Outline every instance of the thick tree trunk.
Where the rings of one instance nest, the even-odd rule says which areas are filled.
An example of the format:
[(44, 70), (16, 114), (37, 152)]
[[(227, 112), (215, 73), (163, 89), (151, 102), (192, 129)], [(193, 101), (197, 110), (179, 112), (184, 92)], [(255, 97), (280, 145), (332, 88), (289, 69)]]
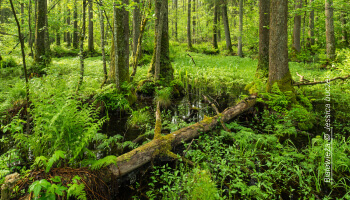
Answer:
[(76, 49), (78, 48), (78, 42), (79, 44), (78, 39), (78, 15), (77, 4), (77, 0), (74, 0), (74, 4), (73, 19), (74, 20), (73, 25), (73, 48)]
[(243, 0), (239, 0), (239, 29), (238, 46), (238, 51), (237, 53), (239, 57), (243, 57), (242, 47), (242, 43), (243, 27)]
[[(71, 35), (69, 31), (66, 32), (67, 42), (67, 47), (71, 47)], [(67, 24), (69, 27), (71, 22), (70, 21), (70, 9), (68, 9), (67, 14)]]
[[(310, 12), (309, 19), (309, 23), (308, 40), (308, 47), (310, 48), (312, 47), (310, 46), (315, 44), (314, 33), (314, 9), (312, 9)], [(314, 0), (310, 0), (310, 4), (313, 8), (313, 5)]]
[[(117, 33), (116, 32), (117, 45), (116, 43), (117, 48), (115, 48), (115, 44), (112, 42), (111, 55), (111, 64), (110, 73), (109, 77), (112, 82), (114, 82), (120, 86), (125, 81), (129, 82), (129, 20), (129, 13), (124, 6), (116, 7), (116, 14), (115, 12), (114, 22)], [(122, 0), (122, 4), (128, 5), (129, 0)], [(116, 76), (118, 76), (119, 81), (116, 80)], [(115, 35), (112, 39), (115, 40)]]
[(46, 44), (45, 35), (46, 27), (45, 29), (46, 24), (47, 10), (47, 5), (46, 7), (47, 1), (45, 0), (37, 0), (37, 11), (36, 16), (37, 22), (36, 20), (35, 40), (35, 52), (34, 59), (35, 63), (39, 64), (40, 65), (46, 65), (48, 64), (47, 60)]
[[(134, 0), (135, 3), (137, 3), (133, 11), (133, 28), (132, 32), (133, 38), (133, 54), (132, 52), (133, 58), (136, 58), (135, 57), (137, 50), (138, 40), (140, 33), (141, 18), (140, 5), (139, 6), (140, 1), (138, 0)], [(133, 60), (133, 64), (135, 61), (135, 59), (134, 59)]]
[(187, 38), (188, 48), (191, 49), (192, 49), (191, 31), (191, 0), (188, 0), (188, 9), (187, 24)]
[(222, 5), (222, 9), (224, 29), (225, 33), (226, 46), (230, 53), (233, 53), (232, 45), (230, 36), (230, 32), (228, 20), (227, 9), (227, 0), (224, 0), (224, 1)]
[(259, 52), (258, 65), (256, 75), (257, 78), (268, 78), (269, 70), (269, 34), (270, 14), (270, 0), (260, 0), (259, 3)]
[(91, 57), (94, 51), (93, 34), (93, 20), (92, 22), (93, 18), (93, 0), (88, 0), (89, 2), (89, 25), (88, 46), (88, 51), (91, 55)]
[[(155, 137), (152, 141), (118, 157), (116, 161), (117, 162), (117, 166), (113, 164), (108, 167), (108, 171), (117, 178), (118, 178), (136, 169), (149, 162), (157, 156), (168, 155), (171, 153), (171, 149), (183, 143), (184, 142), (189, 141), (203, 133), (211, 130), (215, 128), (220, 121), (226, 122), (236, 117), (249, 109), (254, 106), (256, 101), (254, 96), (252, 96), (241, 102), (236, 105), (236, 106), (228, 108), (219, 115), (212, 117), (208, 117), (201, 121), (197, 123), (181, 129), (164, 136), (159, 136)], [(159, 121), (161, 119), (158, 117)]]
[[(294, 17), (294, 21), (293, 36), (293, 43), (292, 47), (296, 54), (300, 53), (301, 49), (300, 41), (301, 31), (301, 16), (300, 14), (296, 14)], [(299, 0), (295, 2), (295, 10), (301, 9), (302, 7), (302, 0)]]
[(217, 16), (218, 8), (218, 3), (217, 1), (219, 0), (214, 0), (214, 11), (213, 15), (214, 13), (213, 26), (213, 47), (216, 49), (218, 49), (217, 32), (217, 18), (218, 14)]
[[(154, 80), (155, 82), (159, 80), (160, 74), (160, 70), (161, 66), (160, 66), (161, 48), (162, 43), (161, 45), (162, 40), (158, 39), (156, 45), (156, 54), (155, 67)], [(164, 20), (165, 8), (165, 3), (161, 3), (159, 18), (158, 17), (159, 22), (162, 22)], [(163, 35), (162, 34), (164, 24), (163, 23), (159, 23), (159, 24), (157, 27), (157, 33), (155, 33), (159, 36)], [(159, 102), (158, 103), (159, 105)]]
[(273, 84), (276, 83), (282, 92), (290, 91), (294, 92), (294, 89), (292, 85), (292, 78), (289, 70), (288, 61), (288, 33), (287, 29), (288, 25), (288, 0), (271, 0), (270, 9), (270, 26), (269, 57), (269, 76), (267, 90), (270, 91)]
[(346, 14), (343, 12), (341, 15), (342, 32), (342, 43), (344, 47), (348, 47), (349, 46), (348, 35), (346, 27), (346, 22), (347, 24), (346, 18)]
[[(164, 79), (165, 82), (168, 83), (173, 80), (173, 71), (174, 71), (171, 64), (169, 56), (169, 43), (168, 22), (168, 1), (166, 0), (157, 0), (155, 6), (155, 17), (156, 15), (155, 24), (155, 39), (154, 52), (152, 58), (152, 59), (148, 73), (151, 77), (155, 75), (155, 68), (157, 49), (157, 42), (160, 38), (161, 41), (160, 60), (160, 79)], [(163, 3), (164, 5), (165, 11), (164, 13), (164, 17), (162, 21), (158, 20), (160, 19), (160, 11)], [(161, 23), (162, 23), (162, 28), (161, 35), (158, 35), (157, 32)]]
[(336, 50), (335, 43), (334, 27), (333, 10), (334, 10), (333, 5), (333, 0), (325, 0), (325, 4), (326, 22), (326, 42), (327, 58), (331, 60), (334, 60), (336, 56), (335, 53), (335, 48)]

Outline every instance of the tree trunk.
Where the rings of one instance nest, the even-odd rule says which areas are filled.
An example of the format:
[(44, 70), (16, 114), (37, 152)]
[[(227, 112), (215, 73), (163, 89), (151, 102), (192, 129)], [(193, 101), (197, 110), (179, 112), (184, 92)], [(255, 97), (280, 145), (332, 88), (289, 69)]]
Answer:
[(80, 65), (80, 79), (78, 85), (78, 91), (83, 82), (84, 72), (84, 50), (83, 45), (84, 47), (84, 41), (86, 29), (86, 21), (85, 23), (86, 15), (86, 0), (83, 0), (82, 17), (82, 26), (79, 36), (80, 34), (80, 42), (79, 46), (80, 52), (79, 51)]
[(193, 38), (192, 36), (193, 39), (192, 40), (194, 44), (196, 41), (196, 30), (195, 32), (196, 24), (196, 18), (195, 14), (196, 10), (196, 0), (193, 0), (192, 13), (192, 17), (193, 15), (192, 20), (192, 34)]
[[(301, 16), (300, 14), (296, 14), (294, 17), (294, 21), (293, 36), (293, 43), (292, 47), (296, 54), (300, 53), (301, 49), (300, 41), (301, 31)], [(295, 10), (300, 10), (302, 7), (302, 0), (299, 0), (295, 2)]]
[(214, 13), (213, 26), (213, 47), (216, 49), (218, 49), (217, 34), (217, 18), (218, 14), (217, 16), (218, 7), (217, 2), (219, 0), (214, 0), (214, 11), (213, 15)]
[(188, 9), (187, 24), (187, 36), (188, 48), (191, 49), (192, 49), (191, 33), (191, 0), (188, 0)]
[[(71, 47), (71, 35), (69, 31), (66, 32), (67, 42), (67, 47)], [(71, 22), (70, 21), (70, 9), (68, 9), (67, 14), (67, 24), (69, 27)]]
[(270, 0), (260, 0), (259, 3), (259, 54), (257, 71), (256, 76), (258, 78), (268, 78), (269, 70), (269, 34), (270, 14)]
[(178, 20), (177, 22), (178, 18), (177, 14), (178, 10), (178, 0), (174, 0), (175, 2), (175, 40), (178, 41), (178, 31), (177, 33), (178, 25)]
[(325, 4), (326, 22), (326, 42), (327, 58), (331, 60), (334, 60), (336, 56), (335, 53), (335, 48), (336, 50), (335, 43), (334, 27), (333, 12), (333, 0), (325, 0)]
[[(313, 7), (311, 11), (310, 12), (309, 19), (309, 23), (308, 40), (308, 48), (310, 48), (312, 47), (310, 46), (315, 44), (314, 33), (314, 10)], [(310, 4), (312, 8), (313, 6), (313, 4), (314, 0), (310, 0)]]
[[(114, 25), (115, 23), (117, 34), (116, 32), (117, 45), (116, 43), (117, 48), (115, 48), (115, 44), (112, 42), (111, 55), (111, 64), (110, 73), (109, 77), (112, 82), (114, 82), (120, 86), (125, 81), (129, 82), (129, 20), (129, 13), (123, 5), (122, 7), (117, 7), (114, 19)], [(128, 5), (128, 0), (122, 0), (122, 4)], [(115, 80), (117, 75), (119, 80)], [(113, 42), (115, 39), (113, 36)]]
[(346, 14), (343, 12), (341, 15), (342, 32), (342, 43), (344, 47), (348, 47), (349, 46), (348, 35), (346, 27)]
[(100, 0), (99, 12), (100, 16), (100, 26), (101, 42), (101, 50), (103, 65), (104, 78), (102, 86), (105, 82), (106, 82), (108, 77), (107, 76), (106, 60), (105, 55), (105, 51), (104, 28), (104, 18), (103, 11), (101, 7), (102, 3), (102, 0)]
[(242, 42), (243, 26), (243, 0), (239, 0), (239, 29), (238, 46), (238, 51), (237, 53), (239, 57), (243, 57), (242, 46)]
[(37, 22), (36, 20), (35, 40), (35, 54), (34, 59), (35, 63), (41, 65), (46, 66), (48, 63), (46, 48), (45, 31), (46, 31), (45, 24), (46, 26), (47, 8), (46, 10), (47, 6), (46, 7), (47, 1), (45, 0), (37, 0), (37, 12), (36, 16)]
[(288, 0), (271, 0), (270, 9), (270, 26), (269, 57), (269, 76), (267, 90), (270, 92), (273, 84), (276, 83), (282, 92), (290, 91), (294, 92), (294, 89), (292, 85), (292, 78), (289, 70), (288, 61), (288, 33), (287, 29), (288, 25)]
[(218, 5), (217, 16), (218, 21), (217, 24), (217, 36), (218, 42), (221, 42), (221, 32), (220, 23), (221, 19), (220, 10), (221, 3), (220, 5), (220, 0), (219, 0), (218, 4), (217, 7)]
[(88, 0), (89, 2), (89, 31), (88, 35), (89, 33), (88, 40), (88, 51), (92, 57), (94, 51), (93, 34), (93, 20), (92, 22), (93, 18), (93, 2), (92, 0)]
[(78, 15), (77, 4), (77, 0), (74, 0), (74, 6), (73, 17), (74, 21), (73, 24), (73, 48), (76, 49), (78, 48), (78, 42), (79, 44), (78, 39)]
[(113, 32), (113, 36), (114, 54), (114, 65), (110, 64), (113, 66), (114, 66), (114, 71), (113, 69), (115, 79), (116, 87), (119, 91), (120, 87), (119, 69), (118, 61), (118, 56), (119, 52), (115, 49), (118, 49), (118, 38), (117, 33), (118, 35), (118, 28), (117, 30), (118, 25), (117, 18), (117, 13), (116, 4), (114, 1), (113, 11), (114, 23)]
[[(161, 48), (161, 44), (162, 40), (158, 39), (156, 45), (156, 56), (155, 67), (154, 80), (155, 82), (159, 80), (160, 74), (160, 66)], [(160, 13), (159, 15), (159, 19), (158, 19), (160, 23), (157, 27), (157, 35), (161, 36), (162, 34), (164, 23), (161, 23), (164, 19), (165, 9), (165, 3), (163, 3), (161, 2)]]
[(227, 8), (227, 0), (224, 0), (222, 7), (223, 21), (225, 34), (226, 46), (230, 53), (233, 53), (232, 45), (230, 35), (229, 25), (228, 21)]
[(32, 12), (31, 14), (32, 10), (32, 4), (31, 0), (29, 0), (28, 5), (28, 19), (29, 35), (28, 44), (31, 51), (31, 55), (32, 59), (34, 56), (32, 45), (33, 43), (32, 38), (33, 38), (31, 26), (32, 26), (31, 20)]
[[(56, 45), (59, 46), (60, 46), (61, 42), (61, 36), (60, 27), (57, 27), (56, 32)], [(58, 13), (61, 13), (61, 5), (58, 5)], [(60, 22), (61, 18), (59, 18), (59, 20)]]
[[(155, 40), (154, 51), (151, 62), (150, 67), (148, 71), (148, 75), (152, 77), (153, 76), (155, 75), (155, 68), (157, 49), (157, 42), (160, 38), (161, 41), (160, 60), (160, 76), (159, 78), (164, 80), (167, 83), (171, 83), (169, 82), (173, 80), (173, 72), (174, 70), (171, 64), (169, 56), (169, 43), (168, 22), (168, 1), (166, 0), (157, 0), (155, 4)], [(160, 11), (163, 3), (164, 5), (164, 17), (162, 21), (158, 20), (160, 19)], [(162, 22), (162, 28), (161, 35), (157, 34), (158, 27)]]
[(109, 165), (108, 170), (109, 173), (113, 174), (115, 178), (119, 178), (149, 162), (157, 156), (162, 156), (171, 154), (171, 149), (183, 143), (191, 140), (197, 137), (201, 134), (209, 131), (215, 128), (220, 121), (226, 122), (234, 118), (243, 113), (254, 106), (256, 102), (255, 98), (256, 97), (252, 96), (241, 102), (236, 105), (236, 106), (225, 109), (221, 114), (213, 117), (208, 117), (201, 121), (195, 124), (183, 128), (164, 136), (159, 136), (155, 137), (152, 141), (133, 150), (118, 157), (116, 161), (117, 162), (117, 166), (113, 164)]
[(21, 7), (21, 25), (25, 24), (24, 23), (24, 3), (20, 3)]
[[(139, 6), (140, 1), (138, 0), (134, 0), (135, 3), (137, 3), (133, 11), (133, 50), (133, 54), (132, 52), (133, 58), (134, 58), (137, 52), (138, 39), (140, 34), (141, 15), (140, 8), (140, 4)], [(134, 60), (136, 59), (133, 59), (133, 63), (136, 61)]]

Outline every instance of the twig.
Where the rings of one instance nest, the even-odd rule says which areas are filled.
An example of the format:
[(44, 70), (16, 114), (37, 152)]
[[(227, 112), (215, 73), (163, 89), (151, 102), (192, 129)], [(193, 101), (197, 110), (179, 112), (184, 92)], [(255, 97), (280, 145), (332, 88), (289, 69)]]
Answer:
[(188, 151), (192, 144), (194, 140), (193, 138), (192, 140), (184, 153), (183, 157), (185, 157)]
[(188, 53), (187, 54), (192, 60), (195, 66), (196, 66), (196, 64), (192, 56)]
[(344, 80), (350, 77), (350, 74), (344, 77), (338, 77), (324, 81), (312, 82), (302, 83), (298, 82), (300, 83), (294, 83), (293, 86), (309, 85), (313, 85), (320, 84), (328, 83), (335, 80), (339, 79)]
[[(204, 100), (208, 102), (216, 112), (218, 116), (219, 115), (220, 117), (220, 113), (216, 106), (204, 95), (203, 96)], [(230, 129), (229, 130), (221, 119), (220, 118), (220, 122), (224, 130), (228, 132), (231, 132)]]

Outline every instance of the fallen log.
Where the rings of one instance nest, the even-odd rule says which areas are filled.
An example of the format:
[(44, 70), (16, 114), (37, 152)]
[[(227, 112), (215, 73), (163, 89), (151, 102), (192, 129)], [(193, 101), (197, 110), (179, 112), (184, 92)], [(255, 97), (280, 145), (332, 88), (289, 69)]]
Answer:
[(195, 124), (180, 129), (167, 135), (163, 136), (158, 136), (148, 143), (118, 157), (116, 161), (117, 165), (112, 164), (108, 166), (108, 173), (115, 178), (119, 178), (140, 167), (149, 162), (157, 156), (168, 155), (171, 149), (179, 145), (183, 142), (185, 142), (197, 137), (202, 133), (206, 132), (213, 129), (220, 122), (220, 118), (224, 122), (226, 122), (241, 114), (246, 111), (250, 108), (254, 106), (256, 102), (256, 96), (250, 96), (233, 107), (229, 107), (220, 114), (213, 117), (206, 117), (201, 121)]

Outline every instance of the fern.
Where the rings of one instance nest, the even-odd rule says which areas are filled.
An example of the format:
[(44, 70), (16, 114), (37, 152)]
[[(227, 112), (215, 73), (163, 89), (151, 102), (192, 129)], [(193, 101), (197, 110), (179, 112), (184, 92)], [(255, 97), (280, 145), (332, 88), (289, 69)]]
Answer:
[(69, 199), (69, 197), (73, 196), (80, 200), (85, 200), (87, 199), (86, 194), (84, 190), (85, 189), (85, 185), (83, 184), (78, 184), (78, 182), (81, 178), (78, 176), (76, 176), (72, 179), (73, 183), (74, 184), (69, 184), (70, 186), (67, 192), (67, 199)]
[(113, 164), (117, 165), (117, 162), (116, 161), (117, 157), (113, 155), (109, 155), (111, 156), (107, 156), (101, 159), (96, 161), (92, 164), (90, 168), (93, 170), (97, 170), (107, 166), (111, 164)]
[(59, 161), (60, 158), (64, 159), (65, 158), (65, 154), (66, 152), (59, 150), (57, 151), (55, 151), (51, 158), (48, 161), (46, 167), (46, 173), (49, 172), (52, 166), (55, 162)]

